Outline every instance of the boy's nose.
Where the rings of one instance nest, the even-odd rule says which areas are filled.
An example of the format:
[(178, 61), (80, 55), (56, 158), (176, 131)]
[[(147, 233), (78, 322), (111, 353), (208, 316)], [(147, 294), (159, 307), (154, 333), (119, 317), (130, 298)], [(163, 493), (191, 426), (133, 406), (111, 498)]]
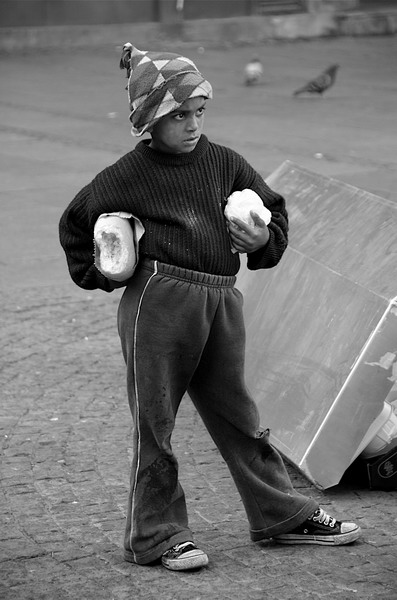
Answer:
[(189, 121), (188, 125), (189, 129), (189, 130), (194, 131), (198, 129), (198, 120), (196, 117), (192, 117)]

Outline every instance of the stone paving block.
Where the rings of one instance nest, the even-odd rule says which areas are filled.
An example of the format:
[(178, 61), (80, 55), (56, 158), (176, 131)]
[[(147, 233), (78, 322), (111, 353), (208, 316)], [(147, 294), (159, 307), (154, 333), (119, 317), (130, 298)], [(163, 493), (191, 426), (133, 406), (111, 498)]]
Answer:
[(253, 570), (256, 572), (256, 576), (260, 576), (260, 570), (264, 570), (267, 572), (272, 569), (277, 570), (279, 563), (279, 559), (266, 549), (259, 545), (253, 544), (250, 547), (246, 545), (232, 548), (223, 547), (223, 551), (225, 555), (229, 560), (229, 564), (231, 568), (231, 577), (233, 577), (233, 570), (236, 574), (236, 565), (245, 566), (249, 567), (250, 571)]
[[(70, 597), (67, 592), (62, 590), (58, 587), (55, 589), (50, 587), (45, 590), (45, 586), (40, 586), (40, 589), (32, 589), (32, 587), (28, 585), (22, 585), (9, 589), (5, 588), (4, 595), (5, 600), (50, 600), (50, 598), (55, 597), (60, 600), (70, 600)], [(53, 593), (56, 596), (52, 596)]]
[(392, 600), (395, 593), (395, 578), (389, 578), (388, 576), (384, 582), (381, 577), (376, 578), (369, 576), (361, 576), (361, 580), (355, 582), (353, 587), (356, 591), (358, 598), (363, 597), (375, 598), (388, 596), (389, 600)]
[(12, 539), (8, 539), (6, 544), (3, 544), (0, 550), (0, 561), (19, 560), (24, 558), (42, 556), (46, 551), (38, 544), (36, 544), (24, 536)]
[(372, 556), (368, 562), (368, 570), (364, 571), (369, 575), (374, 574), (380, 574), (382, 578), (384, 574), (387, 579), (391, 577), (396, 577), (395, 570), (396, 572), (395, 561), (395, 552), (396, 548), (394, 547), (392, 552)]
[(41, 579), (44, 579), (49, 582), (56, 582), (62, 578), (66, 578), (70, 576), (70, 567), (66, 564), (57, 562), (50, 553), (39, 558), (31, 558), (30, 560), (26, 560), (23, 565), (26, 575), (25, 581), (30, 581), (33, 583), (37, 582)]
[(12, 561), (4, 561), (1, 566), (1, 570), (2, 580), (0, 583), (0, 597), (7, 598), (7, 593), (5, 590), (5, 584), (7, 589), (23, 584), (26, 582), (28, 576), (28, 572), (25, 564), (21, 561), (16, 562)]

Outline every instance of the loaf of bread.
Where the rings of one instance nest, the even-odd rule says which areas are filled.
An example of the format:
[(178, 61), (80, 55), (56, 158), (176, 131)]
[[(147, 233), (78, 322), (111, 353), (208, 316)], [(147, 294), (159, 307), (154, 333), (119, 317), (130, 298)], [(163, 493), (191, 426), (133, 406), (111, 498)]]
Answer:
[[(104, 214), (99, 217), (94, 228), (95, 264), (99, 271), (109, 279), (119, 282), (125, 281), (131, 277), (135, 269), (138, 258), (138, 243), (139, 239), (143, 233), (143, 228), (140, 222), (128, 213), (121, 212), (115, 213)], [(142, 229), (138, 233), (137, 237), (134, 229), (137, 221)]]
[(254, 222), (250, 214), (251, 210), (253, 211), (268, 225), (271, 219), (271, 213), (263, 204), (262, 200), (256, 192), (250, 189), (243, 189), (245, 190), (233, 192), (227, 200), (227, 203), (225, 209), (225, 215), (228, 220), (232, 217), (236, 217), (254, 227)]

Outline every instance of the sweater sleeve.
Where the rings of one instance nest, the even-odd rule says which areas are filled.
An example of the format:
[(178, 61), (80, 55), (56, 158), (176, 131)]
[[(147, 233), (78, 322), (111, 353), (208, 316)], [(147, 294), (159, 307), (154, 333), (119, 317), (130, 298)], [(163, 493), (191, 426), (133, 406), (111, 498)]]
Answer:
[(252, 189), (260, 196), (265, 206), (271, 211), (272, 215), (271, 220), (268, 226), (270, 236), (266, 245), (258, 250), (247, 255), (247, 265), (249, 270), (257, 270), (263, 268), (271, 268), (277, 265), (281, 259), (288, 245), (288, 216), (284, 198), (269, 187), (264, 180), (243, 157), (240, 157), (240, 168), (236, 176), (235, 183), (235, 189), (232, 191), (247, 189)]
[(64, 212), (60, 220), (59, 227), (59, 232), (60, 242), (65, 253), (70, 275), (73, 281), (80, 287), (87, 290), (101, 289), (107, 292), (113, 291), (113, 287), (105, 276), (95, 267), (94, 260), (94, 226), (99, 214), (94, 214), (90, 209), (90, 200), (92, 192), (91, 184), (82, 189), (76, 196)]

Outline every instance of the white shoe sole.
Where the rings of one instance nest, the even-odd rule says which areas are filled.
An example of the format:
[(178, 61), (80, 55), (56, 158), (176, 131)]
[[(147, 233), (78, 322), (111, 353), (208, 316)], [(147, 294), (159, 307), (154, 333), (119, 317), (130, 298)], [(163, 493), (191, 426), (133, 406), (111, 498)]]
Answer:
[(273, 538), (276, 542), (283, 544), (295, 545), (302, 544), (327, 545), (343, 545), (351, 543), (355, 541), (360, 537), (361, 533), (360, 527), (357, 528), (349, 532), (333, 535), (316, 535), (318, 536), (301, 534), (282, 534)]
[(209, 560), (207, 555), (203, 551), (199, 550), (192, 550), (181, 555), (181, 557), (173, 559), (162, 558), (162, 565), (167, 569), (176, 571), (185, 570), (197, 569), (208, 565)]

